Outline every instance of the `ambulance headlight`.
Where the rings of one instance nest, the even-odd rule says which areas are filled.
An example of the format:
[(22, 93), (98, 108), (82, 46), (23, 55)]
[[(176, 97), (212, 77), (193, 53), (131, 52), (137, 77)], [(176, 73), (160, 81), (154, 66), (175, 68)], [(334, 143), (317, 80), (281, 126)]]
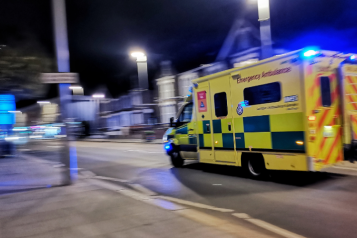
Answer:
[(173, 128), (168, 128), (168, 129), (163, 136), (162, 140), (163, 138), (163, 142), (167, 142), (168, 140), (168, 134), (170, 134), (172, 132)]

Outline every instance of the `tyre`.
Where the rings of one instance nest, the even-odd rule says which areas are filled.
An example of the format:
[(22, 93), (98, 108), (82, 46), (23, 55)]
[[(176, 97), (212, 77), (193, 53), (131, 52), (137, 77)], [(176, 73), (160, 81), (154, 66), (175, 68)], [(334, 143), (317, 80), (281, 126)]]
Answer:
[(173, 151), (171, 155), (170, 154), (171, 160), (171, 162), (174, 167), (178, 168), (183, 166), (184, 165), (184, 161), (181, 156), (179, 152), (177, 151)]
[(260, 154), (255, 154), (251, 153), (253, 154), (248, 154), (244, 155), (244, 161), (243, 166), (249, 177), (256, 179), (262, 179), (266, 177), (267, 173), (267, 171), (265, 167), (265, 164), (263, 156)]

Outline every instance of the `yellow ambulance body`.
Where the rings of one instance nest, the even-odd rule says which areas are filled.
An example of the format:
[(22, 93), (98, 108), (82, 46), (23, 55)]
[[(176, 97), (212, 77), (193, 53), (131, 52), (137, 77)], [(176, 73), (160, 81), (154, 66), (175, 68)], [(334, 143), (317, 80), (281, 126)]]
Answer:
[(182, 166), (185, 159), (197, 159), (202, 163), (238, 166), (244, 166), (252, 176), (260, 176), (269, 170), (319, 171), (344, 159), (344, 154), (354, 148), (353, 140), (357, 140), (357, 63), (354, 55), (336, 52), (305, 49), (277, 56), (240, 68), (235, 68), (193, 80), (192, 96), (183, 106), (174, 122), (172, 131), (167, 135), (168, 141), (165, 145), (165, 149), (170, 156), (174, 166)]

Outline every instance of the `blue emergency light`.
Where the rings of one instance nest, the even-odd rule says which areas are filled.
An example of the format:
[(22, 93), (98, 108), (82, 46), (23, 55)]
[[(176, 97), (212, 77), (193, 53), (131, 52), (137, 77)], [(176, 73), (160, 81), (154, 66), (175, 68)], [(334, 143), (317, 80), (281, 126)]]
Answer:
[(356, 60), (356, 55), (352, 55), (348, 58), (350, 58), (350, 60)]
[(302, 54), (306, 57), (311, 57), (316, 55), (320, 52), (313, 50), (308, 50), (306, 51)]
[(172, 144), (165, 144), (164, 147), (164, 149), (168, 152), (172, 150), (173, 149)]

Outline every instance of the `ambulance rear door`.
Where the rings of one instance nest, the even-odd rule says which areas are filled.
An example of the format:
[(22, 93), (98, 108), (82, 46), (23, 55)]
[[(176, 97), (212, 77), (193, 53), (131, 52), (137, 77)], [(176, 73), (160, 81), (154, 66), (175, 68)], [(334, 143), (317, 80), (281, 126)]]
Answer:
[(357, 140), (357, 65), (343, 64), (341, 68), (342, 86), (343, 103), (343, 107), (344, 121), (343, 119), (344, 126), (343, 137), (343, 141), (345, 145), (350, 145), (352, 140)]

